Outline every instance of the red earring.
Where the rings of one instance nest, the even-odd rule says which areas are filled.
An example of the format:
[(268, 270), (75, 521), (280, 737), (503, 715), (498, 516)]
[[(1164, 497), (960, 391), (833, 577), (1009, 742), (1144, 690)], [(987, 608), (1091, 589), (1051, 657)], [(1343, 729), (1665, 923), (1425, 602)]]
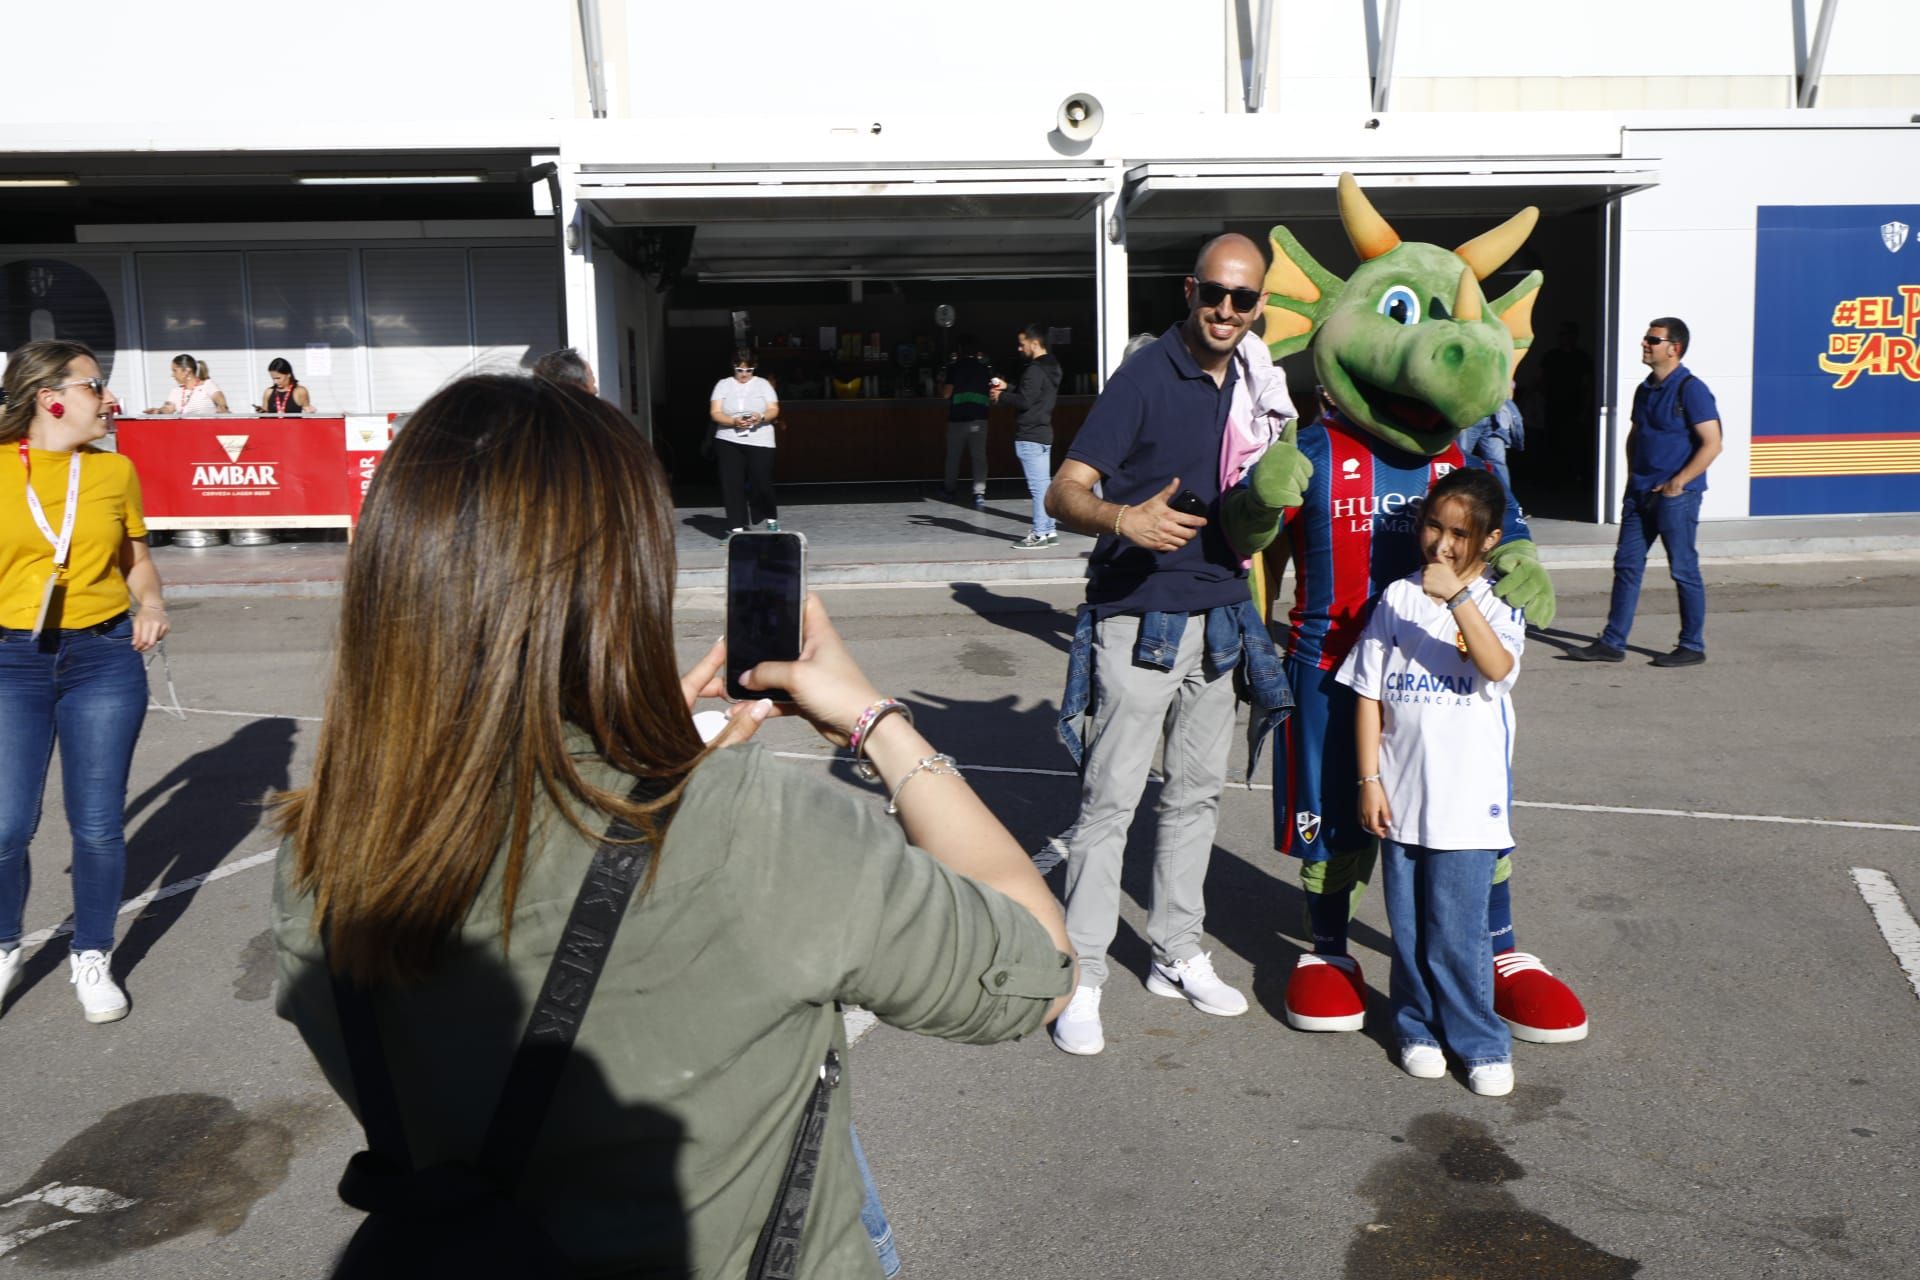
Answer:
[(51, 416), (58, 418), (64, 416), (65, 410), (63, 403), (57, 402), (51, 402), (48, 406), (48, 411)]

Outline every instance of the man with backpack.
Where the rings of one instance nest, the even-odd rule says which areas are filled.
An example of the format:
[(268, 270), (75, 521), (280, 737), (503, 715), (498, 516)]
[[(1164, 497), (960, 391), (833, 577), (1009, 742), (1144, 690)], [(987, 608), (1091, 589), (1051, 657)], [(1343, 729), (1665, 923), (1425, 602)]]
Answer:
[(1708, 387), (1681, 363), (1691, 343), (1687, 325), (1675, 317), (1652, 320), (1641, 343), (1641, 360), (1651, 371), (1635, 392), (1627, 444), (1629, 472), (1614, 563), (1614, 576), (1607, 627), (1593, 643), (1566, 656), (1579, 661), (1621, 662), (1636, 609), (1648, 548), (1656, 535), (1664, 545), (1672, 578), (1678, 591), (1681, 626), (1677, 647), (1653, 659), (1654, 667), (1696, 666), (1706, 660), (1704, 633), (1706, 598), (1696, 547), (1697, 524), (1709, 465), (1722, 449), (1722, 432), (1715, 399)]

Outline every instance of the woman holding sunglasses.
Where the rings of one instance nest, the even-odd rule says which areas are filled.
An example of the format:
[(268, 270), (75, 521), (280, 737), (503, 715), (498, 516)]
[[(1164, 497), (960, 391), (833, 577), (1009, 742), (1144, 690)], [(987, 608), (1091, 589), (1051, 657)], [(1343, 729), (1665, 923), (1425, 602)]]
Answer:
[(714, 425), (714, 446), (730, 532), (742, 532), (765, 519), (767, 531), (779, 531), (773, 481), (775, 422), (779, 414), (778, 396), (769, 381), (757, 375), (751, 350), (736, 350), (732, 375), (716, 383), (710, 396), (710, 420)]
[(125, 867), (124, 806), (129, 766), (149, 698), (141, 654), (169, 632), (160, 581), (146, 542), (138, 478), (127, 458), (95, 449), (118, 406), (90, 349), (76, 342), (45, 341), (26, 344), (8, 356), (0, 415), (0, 739), (10, 758), (0, 777), (0, 1006), (21, 972), (24, 907), (29, 883), (28, 846), (38, 825), (48, 763), (57, 743), (72, 847), (73, 923), (69, 972), (87, 1022), (112, 1022), (127, 1014), (129, 1001), (110, 975), (110, 959)]

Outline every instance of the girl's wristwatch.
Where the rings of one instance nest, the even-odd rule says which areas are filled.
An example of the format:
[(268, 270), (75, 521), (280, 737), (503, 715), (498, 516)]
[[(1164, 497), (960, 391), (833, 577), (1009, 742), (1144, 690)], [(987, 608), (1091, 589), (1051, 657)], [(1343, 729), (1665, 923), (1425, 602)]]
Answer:
[(1450, 610), (1471, 599), (1470, 586), (1463, 586), (1459, 591), (1445, 602), (1445, 607)]

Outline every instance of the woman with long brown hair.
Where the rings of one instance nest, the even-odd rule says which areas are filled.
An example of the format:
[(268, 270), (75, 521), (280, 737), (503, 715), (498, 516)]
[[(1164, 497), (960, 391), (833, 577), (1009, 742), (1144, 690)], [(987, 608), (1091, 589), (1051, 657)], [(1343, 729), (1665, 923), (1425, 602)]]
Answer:
[[(720, 645), (681, 676), (673, 652), (673, 510), (664, 474), (644, 439), (609, 405), (538, 379), (468, 377), (415, 412), (377, 472), (349, 560), (334, 673), (310, 785), (285, 796), (275, 914), (282, 1014), (295, 1022), (333, 1084), (369, 1119), (337, 1013), (364, 988), (412, 1168), (475, 1159), (501, 1096), (509, 1062), (609, 821), (624, 820), (656, 853), (614, 933), (562, 1081), (510, 1196), (584, 1273), (745, 1275), (829, 1054), (847, 1052), (837, 1001), (861, 1004), (895, 1025), (974, 1043), (1016, 1038), (1058, 1012), (1074, 970), (1058, 905), (1019, 847), (958, 774), (865, 679), (816, 600), (809, 600), (802, 658), (748, 672), (749, 688), (782, 688), (829, 742), (857, 744), (895, 799), (891, 807), (778, 761), (744, 740), (774, 704), (741, 704), (719, 744), (703, 747), (689, 715), (695, 699), (719, 693)], [(861, 1191), (845, 1099), (830, 1100), (795, 1275), (879, 1276), (875, 1251), (859, 1219)]]
[(0, 418), (0, 738), (8, 763), (0, 773), (0, 1006), (20, 974), (24, 908), (29, 882), (28, 848), (38, 825), (50, 757), (57, 743), (72, 847), (73, 928), (69, 972), (87, 1022), (105, 1023), (127, 1016), (129, 1001), (111, 975), (111, 954), (125, 871), (124, 807), (127, 777), (149, 697), (141, 654), (169, 631), (160, 580), (149, 554), (137, 476), (127, 458), (92, 447), (106, 435), (117, 403), (91, 350), (77, 342), (41, 341), (24, 345), (8, 356)]

